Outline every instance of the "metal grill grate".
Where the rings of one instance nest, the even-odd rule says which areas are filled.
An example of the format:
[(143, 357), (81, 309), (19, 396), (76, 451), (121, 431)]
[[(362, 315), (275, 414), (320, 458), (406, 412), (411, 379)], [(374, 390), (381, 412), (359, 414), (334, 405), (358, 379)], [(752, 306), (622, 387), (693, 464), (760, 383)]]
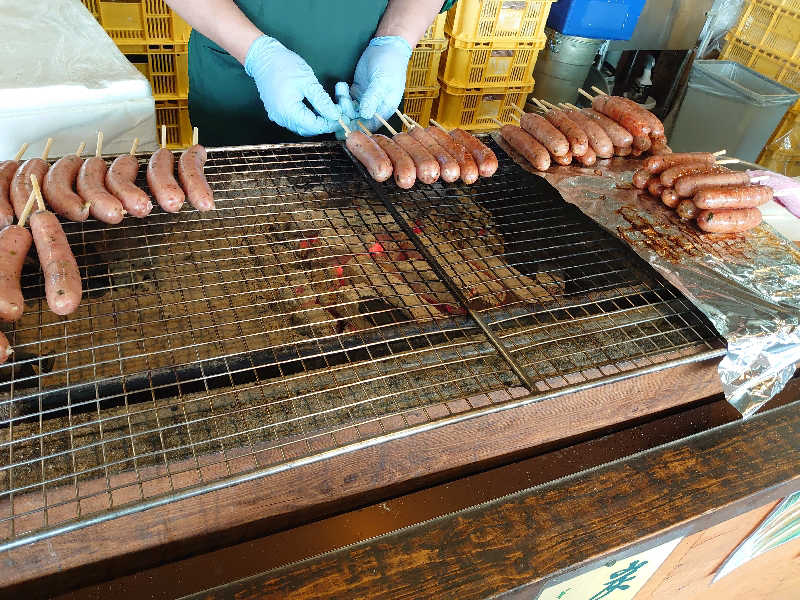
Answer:
[(500, 174), (471, 188), (437, 185), (400, 194), (389, 185), (370, 187), (338, 143), (211, 150), (205, 172), (217, 195), (217, 211), (203, 215), (187, 208), (176, 216), (157, 211), (147, 219), (109, 228), (92, 221), (64, 226), (84, 277), (85, 302), (68, 320), (47, 311), (40, 272), (34, 261), (22, 274), (27, 313), (7, 334), (15, 349), (14, 362), (0, 366), (0, 549), (7, 549), (72, 528), (231, 482), (240, 475), (264, 473), (288, 462), (381, 439), (516, 401), (532, 389), (557, 390), (666, 360), (665, 353), (692, 355), (722, 345), (689, 304), (595, 225), (504, 158)]

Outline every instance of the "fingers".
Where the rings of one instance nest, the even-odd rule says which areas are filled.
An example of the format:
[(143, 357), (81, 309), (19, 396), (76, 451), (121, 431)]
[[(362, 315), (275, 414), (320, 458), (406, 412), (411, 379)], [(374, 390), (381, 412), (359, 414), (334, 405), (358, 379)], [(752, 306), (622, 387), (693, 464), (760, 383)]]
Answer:
[(357, 119), (358, 113), (351, 98), (350, 89), (346, 82), (338, 82), (335, 87), (335, 95), (343, 116), (348, 120)]
[(365, 92), (361, 96), (359, 100), (359, 115), (363, 118), (372, 118), (377, 111), (382, 99), (382, 87), (379, 80), (373, 80)]
[(334, 132), (339, 126), (337, 120), (326, 119), (320, 116), (315, 114), (301, 102), (298, 102), (285, 112), (287, 118), (274, 121), (284, 127), (293, 131), (299, 135), (307, 137)]
[(341, 111), (319, 83), (316, 81), (307, 85), (304, 91), (305, 96), (317, 112), (326, 119), (336, 121), (341, 117)]

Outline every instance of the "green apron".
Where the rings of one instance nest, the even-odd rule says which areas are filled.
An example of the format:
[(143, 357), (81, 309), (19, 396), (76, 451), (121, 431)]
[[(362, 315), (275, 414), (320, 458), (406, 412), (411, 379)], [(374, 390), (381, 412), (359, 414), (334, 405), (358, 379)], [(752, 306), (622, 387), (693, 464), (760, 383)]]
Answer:
[[(389, 0), (349, 0), (346, 4), (330, 0), (235, 0), (237, 4), (250, 20), (265, 33), (275, 38), (305, 59), (312, 68), (323, 86), (332, 96), (337, 81), (352, 82), (356, 63), (372, 38)], [(199, 128), (200, 142), (207, 146), (242, 145), (307, 140), (273, 123), (268, 119), (253, 79), (246, 74), (241, 64), (215, 43), (193, 30), (189, 44), (189, 74), (190, 80), (189, 103), (191, 124)]]

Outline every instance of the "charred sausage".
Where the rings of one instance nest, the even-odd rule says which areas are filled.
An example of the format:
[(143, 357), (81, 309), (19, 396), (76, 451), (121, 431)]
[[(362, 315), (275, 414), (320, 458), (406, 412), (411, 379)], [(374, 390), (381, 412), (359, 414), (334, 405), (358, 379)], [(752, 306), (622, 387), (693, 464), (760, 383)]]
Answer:
[(373, 134), (372, 138), (383, 150), (389, 158), (392, 164), (395, 182), (402, 189), (410, 189), (414, 184), (416, 180), (416, 168), (411, 157), (401, 146), (391, 139), (381, 134)]
[(9, 160), (0, 162), (0, 229), (12, 224), (14, 222), (15, 212), (10, 200), (10, 189), (12, 180), (19, 166), (19, 161)]
[(161, 148), (152, 155), (148, 163), (146, 174), (147, 182), (151, 192), (162, 209), (167, 212), (176, 213), (180, 211), (185, 201), (185, 195), (174, 176), (174, 155), (168, 148)]
[(696, 206), (692, 200), (687, 199), (683, 199), (677, 206), (676, 211), (680, 217), (685, 220), (691, 220), (696, 218), (699, 212)]
[(643, 167), (654, 174), (661, 173), (667, 169), (683, 163), (692, 162), (696, 163), (700, 162), (712, 165), (716, 163), (716, 156), (710, 153), (698, 152), (690, 153), (672, 153), (664, 155), (652, 156), (646, 159)]
[(560, 110), (552, 109), (545, 112), (545, 118), (559, 130), (567, 139), (570, 145), (570, 149), (574, 156), (579, 156), (585, 154), (589, 146), (588, 136), (584, 130), (567, 116), (565, 112)]
[(460, 168), (456, 160), (440, 145), (436, 141), (423, 127), (415, 126), (409, 130), (409, 134), (427, 149), (435, 158), (439, 164), (440, 168), (440, 175), (442, 180), (449, 183), (455, 182), (460, 176)]
[(496, 156), (491, 149), (474, 136), (463, 130), (459, 129), (454, 129), (449, 132), (454, 140), (464, 146), (472, 155), (478, 167), (480, 177), (491, 177), (497, 171), (499, 164)]
[(24, 262), (32, 243), (31, 233), (25, 228), (15, 225), (9, 225), (0, 232), (0, 319), (4, 321), (16, 321), (22, 316), (24, 309), (24, 298), (21, 290), (20, 279)]
[(428, 133), (433, 137), (438, 144), (454, 157), (459, 166), (461, 180), (468, 185), (474, 183), (479, 177), (478, 167), (471, 153), (467, 151), (465, 147), (458, 143), (449, 135), (435, 126), (427, 127)]
[(598, 112), (603, 114), (617, 122), (634, 136), (648, 136), (652, 130), (645, 119), (643, 119), (639, 112), (633, 109), (619, 97), (607, 96), (600, 95), (593, 98), (592, 103), (592, 108)]
[(705, 232), (716, 233), (737, 233), (746, 231), (760, 225), (762, 221), (762, 214), (758, 208), (750, 208), (746, 209), (727, 209), (701, 210), (697, 217), (697, 223), (699, 228)]
[(551, 165), (550, 154), (545, 147), (532, 136), (521, 128), (513, 125), (505, 125), (500, 128), (500, 133), (504, 140), (518, 152), (536, 169), (540, 171), (546, 171)]
[(393, 140), (410, 155), (416, 168), (416, 176), (422, 183), (431, 184), (438, 180), (440, 175), (440, 169), (439, 164), (436, 159), (425, 147), (412, 137), (404, 132), (399, 132), (393, 136)]
[(579, 110), (570, 109), (565, 111), (565, 114), (579, 126), (587, 135), (590, 147), (596, 153), (596, 157), (604, 159), (612, 157), (614, 148), (613, 142), (605, 131), (598, 122), (592, 119)]
[[(207, 157), (206, 149), (202, 145), (196, 144), (184, 151), (179, 159), (178, 172), (180, 182), (190, 204), (199, 211), (209, 211), (215, 208), (213, 192), (208, 183), (203, 170)], [(387, 168), (389, 172), (383, 180), (391, 176), (391, 163), (388, 162), (388, 158), (383, 155), (387, 162), (381, 166), (383, 174)]]
[(726, 209), (739, 209), (754, 208), (762, 205), (773, 199), (773, 190), (770, 186), (754, 185), (741, 185), (737, 186), (724, 186), (710, 187), (699, 190), (695, 195), (693, 201), (698, 208), (703, 210)]
[(109, 224), (116, 224), (122, 221), (124, 214), (124, 210), (120, 201), (105, 188), (105, 178), (107, 166), (104, 160), (98, 157), (92, 157), (85, 160), (78, 173), (77, 186), (78, 193), (83, 200), (90, 205), (89, 210), (91, 216), (100, 221)]
[(691, 174), (682, 176), (675, 180), (674, 185), (676, 191), (680, 197), (691, 197), (699, 190), (709, 187), (732, 185), (746, 185), (750, 183), (750, 176), (744, 172), (727, 171), (720, 173), (707, 172), (698, 174)]
[(37, 251), (44, 276), (46, 297), (50, 310), (56, 314), (63, 316), (71, 314), (78, 308), (82, 295), (82, 287), (80, 274), (77, 263), (70, 248), (65, 234), (57, 217), (49, 211), (37, 211), (30, 216), (30, 223), (32, 235)]
[(11, 186), (11, 202), (18, 219), (22, 212), (32, 191), (32, 186), (30, 180), (30, 175), (35, 175), (40, 182), (44, 179), (47, 173), (49, 166), (47, 162), (40, 158), (33, 158), (24, 162), (17, 170), (13, 178)]
[(86, 221), (89, 216), (90, 204), (82, 199), (74, 190), (78, 174), (84, 162), (82, 158), (74, 154), (70, 154), (61, 158), (52, 165), (45, 176), (42, 189), (43, 194), (47, 203), (54, 212), (66, 219), (78, 222)]
[(590, 118), (597, 122), (605, 131), (611, 140), (615, 147), (624, 147), (632, 145), (633, 138), (632, 134), (618, 123), (605, 115), (592, 109), (584, 109), (582, 112)]
[(520, 126), (540, 143), (545, 146), (552, 156), (557, 157), (566, 155), (570, 150), (570, 144), (564, 134), (549, 121), (540, 115), (529, 113), (524, 113), (520, 119)]

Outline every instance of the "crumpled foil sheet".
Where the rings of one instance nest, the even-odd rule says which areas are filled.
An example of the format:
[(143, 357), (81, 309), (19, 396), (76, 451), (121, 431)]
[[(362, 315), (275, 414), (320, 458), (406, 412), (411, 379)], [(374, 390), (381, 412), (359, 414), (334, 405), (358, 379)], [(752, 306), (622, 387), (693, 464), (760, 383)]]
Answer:
[(709, 318), (716, 329), (727, 341), (727, 353), (719, 365), (718, 370), (726, 398), (744, 417), (748, 417), (783, 389), (800, 362), (800, 250), (766, 223), (744, 234), (730, 235), (701, 233), (693, 224), (684, 222), (661, 202), (642, 194), (631, 186), (632, 171), (641, 165), (641, 161), (618, 159), (599, 162), (595, 168), (556, 167), (547, 173), (539, 173), (495, 135), (495, 139), (523, 168), (544, 177), (559, 190), (565, 199), (627, 244), (678, 289)]

